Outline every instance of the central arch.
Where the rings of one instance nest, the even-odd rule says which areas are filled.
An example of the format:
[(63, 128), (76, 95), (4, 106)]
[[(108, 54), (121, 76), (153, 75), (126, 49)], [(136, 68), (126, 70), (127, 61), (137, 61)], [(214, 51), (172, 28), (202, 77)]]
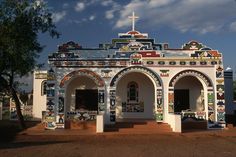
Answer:
[[(113, 78), (110, 83), (110, 121), (115, 122), (117, 118), (146, 118), (154, 118), (158, 121), (163, 122), (163, 93), (162, 82), (158, 74), (151, 70), (145, 67), (139, 66), (133, 66), (124, 69), (117, 73)], [(136, 92), (138, 93), (132, 93), (132, 91)], [(148, 100), (148, 96), (150, 97)], [(150, 90), (147, 89), (150, 88)]]

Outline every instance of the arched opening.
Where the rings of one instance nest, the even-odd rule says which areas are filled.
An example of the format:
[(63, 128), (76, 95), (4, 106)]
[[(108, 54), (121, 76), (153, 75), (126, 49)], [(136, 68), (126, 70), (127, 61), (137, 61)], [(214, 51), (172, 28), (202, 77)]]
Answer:
[(66, 87), (66, 110), (67, 112), (84, 111), (92, 111), (97, 112), (98, 110), (98, 88), (95, 82), (90, 78), (86, 76), (77, 76), (69, 82), (68, 83)]
[(118, 81), (116, 85), (116, 118), (119, 119), (154, 119), (155, 117), (155, 88), (154, 83), (151, 78), (150, 79), (147, 75), (140, 72), (129, 72), (122, 76)]
[(186, 112), (196, 112), (205, 111), (204, 102), (204, 90), (203, 86), (199, 80), (196, 77), (192, 76), (184, 76), (177, 81), (174, 87), (174, 111), (175, 113)]
[(207, 100), (205, 100), (207, 97), (207, 92), (206, 88), (203, 83), (198, 77), (190, 75), (185, 75), (177, 80), (177, 81), (174, 85), (174, 110), (175, 114), (181, 114), (182, 118), (182, 131), (184, 132), (192, 130), (203, 130), (207, 129)]

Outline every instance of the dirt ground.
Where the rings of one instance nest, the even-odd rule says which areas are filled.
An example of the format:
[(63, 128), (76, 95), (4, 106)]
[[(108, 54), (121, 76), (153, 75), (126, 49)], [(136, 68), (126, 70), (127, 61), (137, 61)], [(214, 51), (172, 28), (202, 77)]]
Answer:
[(177, 133), (166, 133), (160, 134), (138, 135), (134, 134), (130, 135), (112, 134), (96, 134), (74, 135), (56, 135), (46, 134), (30, 135), (24, 132), (19, 132), (15, 133), (11, 128), (7, 133), (0, 129), (0, 157), (48, 157), (46, 156), (55, 157), (91, 157), (95, 156), (100, 157), (118, 157), (122, 156), (127, 157), (176, 157), (218, 157), (216, 156), (225, 157), (232, 157), (236, 155), (236, 128), (231, 128), (231, 129), (212, 131), (198, 131), (179, 134)]

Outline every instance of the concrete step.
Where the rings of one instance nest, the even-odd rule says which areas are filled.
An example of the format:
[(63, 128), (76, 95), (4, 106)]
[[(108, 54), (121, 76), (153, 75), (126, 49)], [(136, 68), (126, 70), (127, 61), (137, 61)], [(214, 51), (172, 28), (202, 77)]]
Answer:
[(148, 133), (146, 134), (153, 133), (170, 132), (172, 132), (172, 130), (170, 126), (168, 124), (164, 123), (160, 123), (160, 124), (154, 121), (143, 121), (139, 122), (117, 122), (117, 123), (113, 125), (109, 125), (105, 126), (105, 132), (112, 132), (127, 133), (131, 133), (129, 134), (136, 133)]
[(86, 121), (82, 122), (78, 121), (66, 121), (65, 126), (66, 129), (70, 129), (74, 130), (72, 129), (79, 130), (90, 130), (95, 131), (96, 129), (96, 121)]

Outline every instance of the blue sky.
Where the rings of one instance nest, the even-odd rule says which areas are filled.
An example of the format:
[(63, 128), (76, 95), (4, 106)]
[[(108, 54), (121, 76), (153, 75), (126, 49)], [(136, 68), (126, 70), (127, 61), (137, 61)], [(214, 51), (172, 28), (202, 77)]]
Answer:
[(236, 67), (236, 51), (235, 47), (236, 43), (236, 0), (44, 0), (53, 12), (53, 19), (56, 24), (57, 28), (61, 35), (60, 39), (53, 39), (46, 35), (40, 35), (39, 39), (41, 43), (46, 46), (38, 62), (47, 62), (47, 58), (48, 54), (56, 51), (58, 45), (71, 40), (77, 42), (84, 47), (97, 47), (99, 43), (107, 43), (111, 41), (111, 39), (117, 37), (117, 33), (128, 32), (131, 28), (131, 21), (127, 18), (134, 11), (139, 18), (136, 24), (136, 30), (145, 33), (149, 33), (149, 37), (155, 38), (157, 42), (168, 42), (171, 48), (179, 48), (185, 43), (191, 40), (196, 40), (213, 49), (219, 50), (224, 56), (224, 67), (231, 66), (235, 71)]

